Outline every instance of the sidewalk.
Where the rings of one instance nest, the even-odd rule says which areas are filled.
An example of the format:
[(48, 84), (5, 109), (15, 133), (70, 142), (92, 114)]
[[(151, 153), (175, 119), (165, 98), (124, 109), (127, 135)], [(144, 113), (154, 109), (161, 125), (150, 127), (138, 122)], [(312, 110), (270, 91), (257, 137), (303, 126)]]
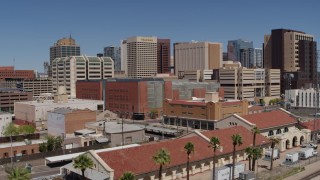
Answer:
[(305, 166), (305, 170), (299, 173), (284, 179), (285, 180), (299, 180), (311, 174), (319, 171), (320, 169), (320, 161), (317, 161), (317, 162)]

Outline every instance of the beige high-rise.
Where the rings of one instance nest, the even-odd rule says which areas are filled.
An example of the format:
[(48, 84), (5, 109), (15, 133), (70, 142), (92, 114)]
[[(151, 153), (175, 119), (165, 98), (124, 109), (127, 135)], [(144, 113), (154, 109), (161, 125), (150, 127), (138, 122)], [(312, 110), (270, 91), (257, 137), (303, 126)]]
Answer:
[(189, 43), (178, 43), (174, 44), (174, 51), (175, 71), (176, 76), (180, 70), (181, 71), (202, 70), (214, 69), (218, 69), (220, 68), (222, 64), (223, 54), (223, 48), (221, 43), (203, 42), (191, 42)]
[(127, 69), (128, 77), (137, 78), (149, 77), (154, 76), (157, 74), (157, 38), (155, 37), (142, 37), (138, 36), (136, 37), (132, 37), (127, 39)]

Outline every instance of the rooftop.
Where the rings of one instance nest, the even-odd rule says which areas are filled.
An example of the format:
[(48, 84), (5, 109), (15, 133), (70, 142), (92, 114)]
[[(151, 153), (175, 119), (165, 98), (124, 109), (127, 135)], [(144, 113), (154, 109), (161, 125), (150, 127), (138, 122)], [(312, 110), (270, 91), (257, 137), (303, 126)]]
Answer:
[[(25, 141), (20, 141), (22, 142), (14, 142), (12, 143), (12, 147), (24, 146), (26, 145)], [(46, 140), (42, 140), (41, 139), (37, 140), (31, 140), (31, 144), (29, 145), (36, 144), (42, 144), (40, 143), (46, 142)], [(0, 146), (0, 148), (7, 148), (11, 147), (11, 143), (1, 143)]]
[(61, 108), (57, 108), (51, 111), (48, 112), (51, 112), (59, 114), (68, 114), (73, 112), (82, 111), (89, 111), (93, 112), (90, 110), (84, 110), (78, 109), (74, 109), (67, 107), (63, 107)]
[(275, 127), (285, 125), (296, 123), (298, 122), (296, 118), (290, 113), (282, 109), (278, 109), (280, 110), (274, 110), (274, 111), (258, 113), (254, 114), (240, 116), (244, 119), (251, 123), (256, 125), (259, 129), (263, 129)]
[(54, 103), (53, 100), (44, 100), (43, 102), (31, 101), (16, 102), (16, 103), (23, 104), (38, 106), (50, 106), (55, 105), (60, 106), (64, 104), (70, 105), (81, 104), (96, 103), (103, 104), (103, 101), (101, 100), (94, 100), (78, 99), (68, 99), (68, 102), (64, 103), (58, 102), (60, 103)]
[[(117, 133), (121, 133), (122, 131), (122, 125), (120, 121), (120, 123), (116, 122), (105, 122), (105, 132), (108, 133), (112, 134)], [(140, 131), (145, 129), (136, 125), (128, 124), (123, 123), (123, 132), (127, 132)], [(100, 121), (96, 122), (90, 122), (86, 123), (86, 127), (91, 128), (95, 128), (99, 127), (103, 128), (104, 124), (104, 121)]]
[[(165, 167), (168, 168), (186, 163), (187, 161), (186, 155), (184, 147), (187, 142), (192, 142), (195, 147), (195, 152), (191, 154), (190, 160), (191, 162), (206, 159), (212, 158), (212, 148), (208, 148), (208, 141), (201, 137), (195, 134), (190, 137), (183, 137), (178, 139), (168, 140), (146, 144), (136, 147), (123, 149), (107, 152), (102, 152), (98, 154), (105, 163), (111, 168), (115, 171), (115, 179), (118, 179), (125, 171), (130, 171), (137, 175), (146, 173), (154, 171), (158, 171), (158, 165), (156, 165), (152, 159), (153, 155), (162, 148), (164, 148), (168, 150), (171, 156), (171, 160), (170, 164)], [(233, 148), (232, 146), (231, 137), (234, 134), (238, 134), (242, 135), (243, 141), (243, 145), (237, 147), (237, 150), (241, 150), (252, 144), (252, 140), (253, 136), (251, 132), (243, 127), (235, 127), (231, 128), (213, 131), (209, 131), (202, 133), (209, 138), (213, 136), (219, 137), (223, 147), (223, 152), (218, 151), (216, 155), (231, 153)], [(264, 144), (268, 143), (268, 139), (260, 135), (257, 135), (257, 145)]]
[(300, 125), (306, 128), (311, 130), (312, 131), (316, 131), (314, 130), (319, 131), (320, 129), (320, 119), (315, 119), (317, 120), (313, 120), (306, 122), (301, 123)]

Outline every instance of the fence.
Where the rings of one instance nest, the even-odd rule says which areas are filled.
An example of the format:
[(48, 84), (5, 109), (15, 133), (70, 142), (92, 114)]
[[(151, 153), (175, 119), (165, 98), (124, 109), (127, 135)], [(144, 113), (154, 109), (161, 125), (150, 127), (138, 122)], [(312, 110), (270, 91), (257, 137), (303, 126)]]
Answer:
[[(31, 154), (23, 156), (17, 156), (13, 158), (13, 162), (24, 162), (38, 160), (43, 160), (47, 157), (62, 155), (88, 151), (89, 150), (94, 150), (98, 149), (107, 148), (108, 146), (108, 144), (97, 144), (89, 146), (86, 147), (82, 147), (70, 149), (59, 149), (54, 151)], [(11, 158), (3, 158), (5, 159), (0, 159), (0, 165), (2, 165), (7, 164), (11, 162)]]
[(305, 160), (301, 160), (297, 163), (293, 165), (287, 166), (289, 165), (280, 165), (276, 167), (274, 167), (272, 171), (268, 170), (263, 171), (258, 173), (256, 179), (261, 180), (266, 180), (283, 179), (280, 177), (284, 177), (287, 174), (292, 173), (293, 176), (293, 171), (297, 171), (298, 174), (299, 169), (304, 167), (307, 165), (317, 162), (319, 159), (318, 155)]

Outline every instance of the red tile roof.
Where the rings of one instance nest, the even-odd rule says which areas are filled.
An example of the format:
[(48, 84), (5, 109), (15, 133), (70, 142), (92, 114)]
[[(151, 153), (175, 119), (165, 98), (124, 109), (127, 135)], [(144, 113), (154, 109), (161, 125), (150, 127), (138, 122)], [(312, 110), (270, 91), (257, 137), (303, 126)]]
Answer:
[[(317, 120), (313, 120), (306, 122), (301, 123), (300, 125), (304, 127), (305, 128), (312, 130), (310, 131), (315, 131), (316, 128), (316, 131), (320, 130), (320, 119), (317, 119)], [(315, 127), (314, 125), (314, 121), (315, 121)]]
[(222, 102), (222, 105), (225, 106), (237, 105), (241, 105), (242, 103), (242, 101), (235, 101), (231, 102)]
[(296, 123), (297, 123), (297, 119), (291, 115), (287, 113), (282, 110), (276, 110), (269, 112), (265, 112), (253, 114), (245, 115), (241, 116), (241, 117), (250, 122), (256, 125), (259, 129), (263, 129), (275, 127), (289, 124)]
[(260, 106), (252, 106), (247, 109), (250, 111), (255, 111), (264, 110), (264, 107)]
[[(158, 171), (159, 168), (160, 167), (153, 162), (152, 157), (156, 152), (162, 148), (166, 149), (170, 152), (171, 158), (171, 163), (165, 167), (170, 167), (186, 163), (187, 157), (186, 153), (184, 149), (184, 145), (188, 142), (192, 142), (195, 147), (195, 152), (191, 156), (190, 161), (195, 161), (204, 159), (212, 157), (213, 153), (211, 148), (208, 147), (209, 143), (202, 138), (196, 135), (191, 136), (193, 137), (186, 137), (178, 139), (162, 141), (162, 142), (151, 143), (145, 144), (141, 146), (130, 148), (113, 151), (97, 153), (115, 172), (115, 179), (118, 179), (125, 171), (130, 171), (137, 175), (146, 173), (154, 171)], [(243, 146), (237, 147), (237, 151), (243, 149), (251, 144), (252, 144), (252, 133), (244, 128), (245, 127), (236, 127), (230, 128), (213, 131), (209, 131), (202, 133), (209, 137), (214, 136), (219, 137), (223, 147), (223, 152), (217, 152), (217, 155), (222, 154), (228, 153), (232, 152), (232, 147), (231, 136), (234, 134), (238, 134), (242, 135), (244, 143)], [(257, 142), (268, 141), (264, 136), (258, 135), (257, 138)]]

